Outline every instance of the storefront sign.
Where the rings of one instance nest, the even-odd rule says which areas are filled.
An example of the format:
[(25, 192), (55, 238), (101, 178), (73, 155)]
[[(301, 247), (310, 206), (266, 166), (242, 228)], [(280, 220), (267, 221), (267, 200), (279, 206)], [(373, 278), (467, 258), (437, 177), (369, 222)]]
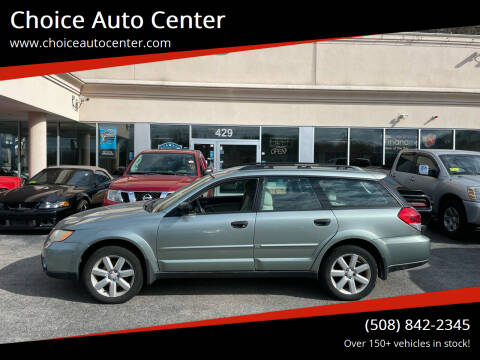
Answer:
[(112, 157), (116, 157), (117, 143), (117, 129), (115, 126), (99, 125), (99, 148), (101, 156)]
[(161, 150), (176, 149), (183, 149), (183, 146), (175, 143), (173, 142), (168, 142), (158, 145), (157, 149)]
[(422, 141), (425, 148), (429, 148), (435, 145), (436, 143), (436, 135), (434, 134), (427, 134), (422, 136)]
[(222, 139), (259, 139), (259, 127), (251, 127), (229, 126), (192, 126), (192, 138), (199, 138)]

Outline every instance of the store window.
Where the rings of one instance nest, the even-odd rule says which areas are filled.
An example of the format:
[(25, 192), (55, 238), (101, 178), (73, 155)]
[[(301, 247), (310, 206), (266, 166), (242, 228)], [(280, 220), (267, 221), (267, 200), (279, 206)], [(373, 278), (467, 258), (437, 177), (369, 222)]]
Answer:
[(161, 146), (172, 146), (179, 145), (185, 148), (189, 148), (189, 125), (170, 125), (150, 124), (151, 142), (151, 149), (158, 149), (163, 147)]
[(59, 126), (60, 134), (60, 165), (95, 165), (96, 160), (95, 157), (95, 144), (96, 138), (95, 134), (96, 130), (95, 124), (72, 122), (60, 122)]
[(19, 160), (18, 125), (18, 121), (0, 121), (0, 176), (19, 176), (18, 165), (19, 167)]
[(480, 151), (480, 130), (456, 130), (456, 137), (455, 144), (456, 142), (455, 148), (459, 150)]
[(356, 166), (364, 167), (369, 166), (382, 166), (383, 158), (383, 129), (372, 129), (352, 128), (350, 131), (350, 164)]
[(418, 149), (418, 131), (415, 129), (387, 129), (385, 133), (385, 163), (389, 168), (392, 166), (395, 159), (398, 153), (403, 149)]
[(437, 130), (421, 129), (421, 149), (453, 149), (453, 130)]
[(192, 125), (192, 138), (224, 139), (259, 139), (259, 127), (252, 127), (230, 126), (201, 125)]
[(321, 163), (339, 165), (347, 165), (347, 154), (348, 132), (347, 128), (315, 128), (314, 163)]
[(128, 166), (129, 162), (134, 158), (134, 128), (132, 124), (116, 124), (98, 123), (98, 166), (106, 169), (111, 173), (115, 173)]
[(298, 162), (299, 154), (299, 129), (291, 127), (262, 127), (262, 162)]

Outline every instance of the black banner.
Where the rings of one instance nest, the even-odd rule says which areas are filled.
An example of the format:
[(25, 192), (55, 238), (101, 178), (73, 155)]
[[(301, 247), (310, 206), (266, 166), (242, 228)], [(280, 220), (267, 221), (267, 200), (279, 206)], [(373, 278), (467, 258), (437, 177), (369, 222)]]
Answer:
[(403, 3), (393, 8), (389, 6), (338, 4), (313, 3), (309, 5), (272, 3), (268, 6), (259, 6), (255, 3), (241, 2), (237, 4), (223, 3), (219, 5), (171, 2), (150, 3), (142, 8), (135, 1), (124, 5), (82, 4), (78, 7), (69, 3), (53, 6), (39, 2), (34, 5), (4, 1), (1, 8), (1, 50), (0, 66), (8, 66), (158, 53), (310, 40), (333, 38), (472, 25), (478, 24), (478, 18), (469, 9), (427, 10), (422, 11), (417, 7), (413, 8)]
[(404, 352), (448, 352), (471, 353), (478, 352), (480, 348), (480, 316), (478, 312), (479, 303), (384, 311), (315, 317), (225, 325), (220, 325), (168, 330), (138, 332), (109, 335), (102, 335), (12, 344), (6, 346), (25, 346), (25, 348), (46, 347), (56, 348), (62, 345), (67, 345), (71, 348), (88, 346), (109, 347), (127, 343), (129, 348), (136, 349), (148, 347), (155, 348), (165, 354), (175, 352), (179, 355), (191, 351), (199, 355), (203, 353), (217, 354), (222, 349), (229, 348), (237, 355), (267, 350), (271, 354), (280, 354), (293, 350), (300, 354), (305, 352), (322, 354), (326, 351), (344, 355), (355, 352), (381, 353)]

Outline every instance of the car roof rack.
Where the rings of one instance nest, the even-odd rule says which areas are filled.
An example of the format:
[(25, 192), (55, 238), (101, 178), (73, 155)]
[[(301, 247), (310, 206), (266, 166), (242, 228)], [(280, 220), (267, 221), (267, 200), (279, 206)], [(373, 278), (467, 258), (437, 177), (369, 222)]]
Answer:
[(267, 168), (272, 169), (280, 167), (295, 167), (298, 169), (304, 169), (325, 168), (330, 168), (336, 170), (361, 170), (361, 168), (355, 166), (347, 165), (337, 165), (317, 163), (286, 162), (276, 163), (262, 162), (264, 163), (247, 164), (242, 167), (241, 170), (248, 170), (263, 169)]

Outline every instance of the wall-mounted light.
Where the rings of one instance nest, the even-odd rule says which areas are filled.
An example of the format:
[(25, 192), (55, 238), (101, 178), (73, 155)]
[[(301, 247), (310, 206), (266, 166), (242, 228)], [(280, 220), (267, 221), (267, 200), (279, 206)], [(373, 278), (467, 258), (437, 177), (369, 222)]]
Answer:
[(404, 114), (405, 113), (401, 114), (398, 114), (397, 119), (399, 120), (406, 119), (408, 116), (408, 114)]
[(88, 97), (82, 96), (76, 97), (78, 96), (72, 95), (72, 106), (75, 111), (78, 111), (84, 102), (86, 102), (90, 100)]

